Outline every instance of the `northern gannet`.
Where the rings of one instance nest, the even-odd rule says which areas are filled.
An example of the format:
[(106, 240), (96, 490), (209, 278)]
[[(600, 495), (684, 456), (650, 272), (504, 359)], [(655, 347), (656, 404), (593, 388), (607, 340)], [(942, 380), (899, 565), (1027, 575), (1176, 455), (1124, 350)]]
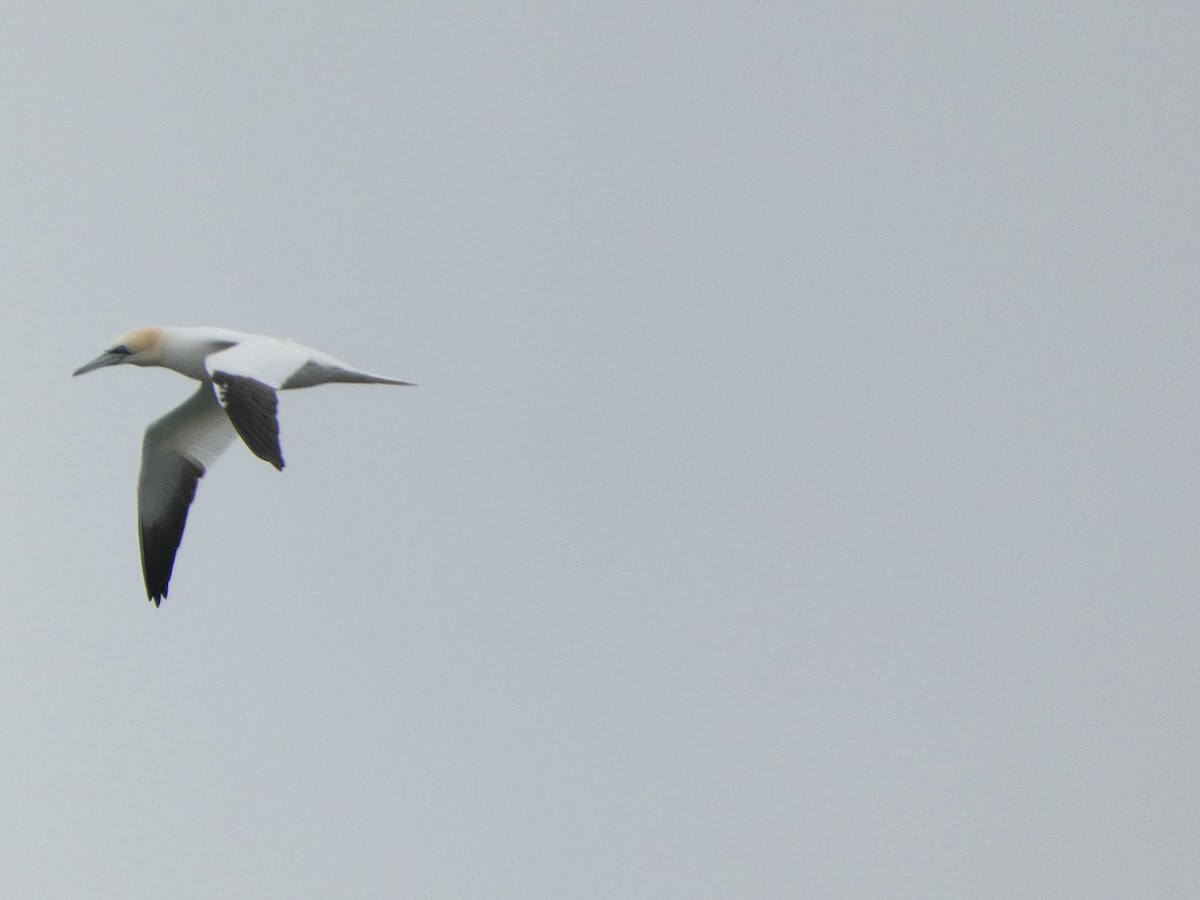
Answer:
[(183, 403), (154, 422), (145, 430), (138, 486), (138, 519), (143, 572), (148, 598), (158, 606), (167, 593), (173, 565), (199, 479), (238, 434), (253, 454), (283, 470), (277, 418), (277, 391), (334, 382), (412, 385), (401, 380), (362, 372), (322, 352), (288, 340), (210, 327), (145, 327), (121, 335), (103, 354), (74, 371), (74, 377), (107, 366), (127, 364), (168, 368), (201, 382), (197, 390)]

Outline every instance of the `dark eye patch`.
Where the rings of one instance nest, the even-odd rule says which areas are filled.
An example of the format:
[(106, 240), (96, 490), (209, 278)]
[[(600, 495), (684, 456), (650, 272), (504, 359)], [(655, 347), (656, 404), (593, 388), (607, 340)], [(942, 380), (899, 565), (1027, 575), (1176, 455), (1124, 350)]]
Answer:
[(118, 345), (110, 350), (109, 353), (113, 355), (122, 355), (120, 356), (130, 355), (132, 351), (130, 351), (128, 347), (124, 345)]

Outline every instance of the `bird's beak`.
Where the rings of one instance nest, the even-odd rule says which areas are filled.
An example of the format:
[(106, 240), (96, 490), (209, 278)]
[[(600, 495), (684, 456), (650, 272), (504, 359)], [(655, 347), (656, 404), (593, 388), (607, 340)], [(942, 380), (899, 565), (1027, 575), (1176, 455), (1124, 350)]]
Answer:
[(106, 352), (93, 360), (75, 370), (72, 377), (78, 376), (102, 367), (120, 364), (126, 357), (121, 354), (110, 352)]

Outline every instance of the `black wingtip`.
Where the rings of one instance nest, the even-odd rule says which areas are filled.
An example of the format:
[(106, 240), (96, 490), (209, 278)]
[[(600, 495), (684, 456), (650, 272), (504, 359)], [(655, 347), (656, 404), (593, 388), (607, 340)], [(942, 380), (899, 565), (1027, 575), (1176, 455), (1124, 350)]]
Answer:
[(186, 524), (188, 510), (194, 498), (197, 484), (205, 471), (203, 466), (191, 460), (180, 459), (179, 481), (175, 486), (175, 492), (167, 509), (154, 524), (148, 524), (139, 518), (139, 542), (141, 550), (143, 577), (148, 599), (158, 607), (167, 596), (174, 563)]
[(212, 379), (218, 390), (218, 397), (232, 424), (250, 451), (281, 471), (284, 464), (280, 445), (277, 415), (277, 394), (274, 388), (267, 384), (251, 377), (235, 375), (219, 370), (212, 371)]

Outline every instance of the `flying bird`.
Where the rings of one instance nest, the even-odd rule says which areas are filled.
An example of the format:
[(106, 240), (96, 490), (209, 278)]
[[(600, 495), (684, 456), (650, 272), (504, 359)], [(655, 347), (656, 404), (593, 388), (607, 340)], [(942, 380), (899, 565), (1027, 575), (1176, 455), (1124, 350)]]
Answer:
[(138, 485), (138, 520), (143, 573), (148, 598), (158, 606), (167, 595), (173, 566), (199, 479), (238, 435), (252, 453), (280, 470), (284, 467), (277, 417), (277, 391), (336, 382), (413, 386), (408, 382), (363, 372), (319, 351), (285, 339), (209, 327), (145, 327), (120, 336), (103, 354), (75, 370), (74, 377), (103, 367), (126, 364), (163, 367), (199, 381), (199, 387), (185, 402), (155, 421), (145, 431)]

